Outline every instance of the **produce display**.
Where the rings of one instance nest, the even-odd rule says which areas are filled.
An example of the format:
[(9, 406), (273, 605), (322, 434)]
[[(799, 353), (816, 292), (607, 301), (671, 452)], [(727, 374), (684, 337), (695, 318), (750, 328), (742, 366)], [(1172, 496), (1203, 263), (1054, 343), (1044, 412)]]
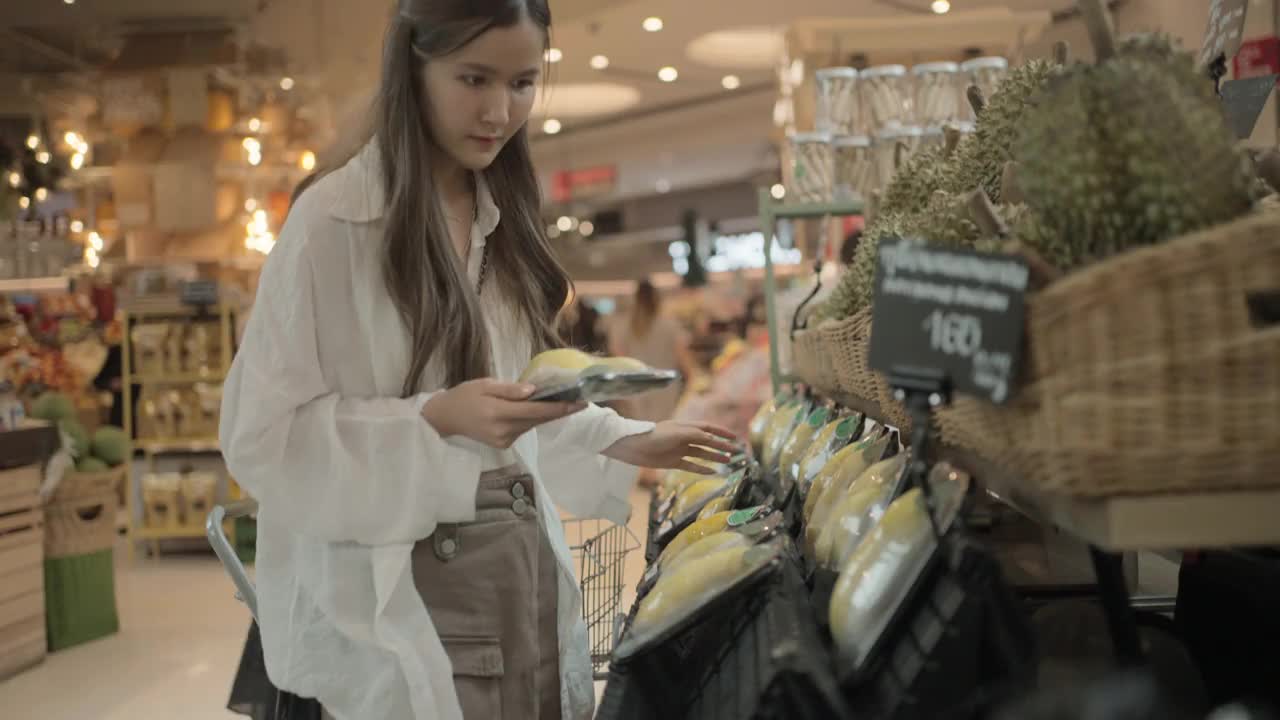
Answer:
[[(804, 547), (808, 557), (817, 558), (818, 542), (831, 514), (852, 485), (861, 475), (878, 462), (888, 453), (898, 451), (896, 433), (887, 432), (876, 438), (867, 438), (834, 457), (831, 462), (836, 464), (832, 471), (820, 474), (805, 505), (805, 522)], [(855, 450), (842, 458), (844, 452), (860, 447), (860, 452)]]
[(127, 458), (130, 445), (127, 437), (120, 427), (104, 426), (91, 433), (79, 421), (76, 406), (67, 396), (57, 392), (45, 392), (31, 404), (30, 417), (57, 424), (76, 463), (76, 471), (85, 473), (102, 472), (122, 465)]
[(844, 496), (834, 501), (826, 523), (819, 529), (814, 556), (819, 565), (826, 567), (840, 567), (843, 561), (884, 512), (899, 490), (899, 481), (907, 465), (908, 453), (904, 452), (870, 467), (850, 485)]
[(856, 412), (830, 424), (819, 434), (793, 470), (795, 474), (799, 497), (806, 500), (817, 476), (835, 455), (851, 443), (866, 435), (873, 435), (879, 432), (879, 424)]
[(834, 410), (829, 406), (824, 405), (815, 408), (803, 422), (799, 424), (785, 442), (779, 455), (777, 471), (784, 493), (789, 493), (796, 483), (799, 461), (807, 452), (818, 435), (829, 425), (836, 425), (839, 418), (833, 418)]

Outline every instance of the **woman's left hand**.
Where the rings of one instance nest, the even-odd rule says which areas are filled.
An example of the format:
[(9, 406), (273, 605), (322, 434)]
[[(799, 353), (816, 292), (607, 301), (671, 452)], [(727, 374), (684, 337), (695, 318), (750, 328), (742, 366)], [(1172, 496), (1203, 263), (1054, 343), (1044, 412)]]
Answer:
[(730, 431), (715, 425), (677, 421), (665, 421), (657, 424), (651, 432), (626, 437), (618, 441), (603, 452), (605, 456), (631, 465), (659, 469), (677, 469), (711, 476), (715, 471), (699, 463), (692, 462), (687, 458), (695, 458), (716, 463), (726, 463), (738, 449), (735, 435)]

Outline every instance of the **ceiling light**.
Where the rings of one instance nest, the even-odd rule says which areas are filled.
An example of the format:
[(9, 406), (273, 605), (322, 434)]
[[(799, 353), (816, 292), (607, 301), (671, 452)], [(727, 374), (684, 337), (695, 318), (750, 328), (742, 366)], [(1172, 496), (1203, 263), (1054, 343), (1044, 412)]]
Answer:
[(579, 233), (584, 237), (589, 237), (594, 234), (594, 224), (590, 221), (582, 221), (579, 226)]
[(551, 47), (545, 51), (544, 56), (546, 61), (550, 63), (556, 63), (562, 60), (563, 54), (559, 48)]
[(656, 191), (661, 194), (667, 194), (671, 189), (671, 184), (669, 180), (665, 179), (660, 179), (656, 182), (655, 187)]
[(31, 202), (29, 197), (24, 196), (19, 199), (19, 207), (24, 210), (29, 208)]
[(544, 133), (550, 135), (558, 134), (562, 129), (562, 123), (558, 120), (554, 118), (548, 118), (543, 124), (542, 128)]
[(41, 203), (45, 202), (48, 198), (48, 190), (42, 187), (41, 188), (37, 188), (34, 195), (36, 202)]
[(558, 229), (563, 232), (568, 232), (572, 230), (574, 225), (574, 218), (567, 216), (561, 216), (556, 223)]
[(76, 1), (77, 0), (63, 0), (64, 4), (69, 5), (74, 5)]
[(65, 143), (69, 146), (78, 148), (81, 143), (81, 139), (79, 135), (73, 131), (69, 131), (65, 134), (64, 139)]
[(951, 8), (951, 3), (947, 0), (934, 0), (931, 5), (931, 9), (936, 14), (946, 14)]
[(677, 70), (673, 67), (668, 66), (661, 68), (658, 72), (658, 76), (661, 81), (669, 83), (678, 79), (679, 75)]
[(301, 168), (306, 171), (311, 171), (315, 169), (317, 162), (317, 158), (314, 152), (308, 150), (302, 153), (299, 162)]
[(645, 19), (642, 24), (644, 29), (649, 32), (656, 32), (661, 31), (664, 27), (664, 23), (662, 19), (656, 16), (652, 16)]
[(553, 239), (558, 238), (561, 233), (558, 226), (554, 224), (550, 224), (546, 230), (548, 238)]
[(89, 247), (96, 251), (101, 251), (104, 247), (104, 243), (102, 237), (98, 232), (94, 231), (89, 233), (88, 240)]
[(722, 78), (722, 87), (727, 90), (736, 90), (742, 85), (739, 77), (735, 75), (727, 75)]
[(246, 137), (242, 142), (242, 147), (250, 153), (261, 153), (261, 142), (255, 138), (251, 137)]
[(262, 123), (261, 119), (255, 117), (250, 119), (248, 124), (250, 131), (256, 133), (260, 131), (262, 127)]
[(26, 141), (26, 145), (28, 149), (34, 150), (38, 148), (40, 144), (40, 139), (38, 135), (33, 134), (28, 137)]
[(51, 154), (47, 151), (41, 151), (36, 154), (36, 159), (38, 163), (42, 164), (46, 164), (50, 163), (52, 158)]
[(251, 166), (259, 166), (262, 162), (262, 156), (260, 152), (251, 152), (248, 157), (248, 161)]
[(770, 190), (770, 193), (773, 198), (777, 200), (781, 200), (785, 198), (786, 194), (786, 189), (782, 184), (778, 183), (773, 185)]
[(73, 154), (70, 160), (70, 165), (72, 169), (79, 170), (85, 165), (85, 158), (84, 154), (78, 152)]
[(11, 171), (8, 176), (8, 182), (12, 188), (17, 188), (21, 185), (22, 179), (22, 175), (16, 171)]
[(85, 228), (84, 223), (79, 220), (75, 220), (70, 223), (70, 228), (71, 232), (79, 234), (83, 232)]
[(244, 205), (246, 212), (253, 213), (258, 207), (258, 201), (254, 198), (250, 198), (245, 201), (245, 205)]
[(608, 57), (604, 55), (595, 55), (590, 60), (590, 67), (596, 70), (603, 70), (608, 68), (610, 64), (610, 61)]
[(292, 77), (286, 76), (281, 79), (279, 84), (281, 89), (285, 91), (291, 91), (295, 86), (295, 81)]

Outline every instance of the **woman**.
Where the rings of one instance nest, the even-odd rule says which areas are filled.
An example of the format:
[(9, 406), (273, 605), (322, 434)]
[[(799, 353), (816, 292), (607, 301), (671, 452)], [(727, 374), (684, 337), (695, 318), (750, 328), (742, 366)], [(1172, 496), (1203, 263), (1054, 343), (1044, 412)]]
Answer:
[(723, 459), (730, 433), (705, 425), (630, 422), (597, 407), (528, 401), (532, 388), (513, 382), (534, 352), (557, 345), (554, 320), (570, 285), (540, 229), (539, 196), (525, 132), (550, 31), (547, 0), (401, 0), (389, 29), (370, 141), (344, 165), (319, 173), (298, 197), (262, 274), (257, 300), (225, 390), (221, 437), (229, 469), (260, 503), (257, 564), (260, 623), (268, 673), (277, 687), (319, 701), (336, 720), (529, 718), (574, 720), (591, 716), (593, 691), (579, 596), (556, 505), (578, 515), (625, 521), (634, 466), (698, 468), (686, 458)]
[[(692, 367), (689, 358), (687, 334), (676, 320), (661, 313), (661, 300), (655, 287), (647, 279), (638, 283), (630, 312), (615, 324), (610, 340), (611, 355), (633, 357), (655, 368), (680, 369), (688, 377)], [(673, 386), (660, 391), (626, 400), (626, 412), (629, 417), (655, 422), (670, 419), (673, 415), (680, 398), (681, 387)]]

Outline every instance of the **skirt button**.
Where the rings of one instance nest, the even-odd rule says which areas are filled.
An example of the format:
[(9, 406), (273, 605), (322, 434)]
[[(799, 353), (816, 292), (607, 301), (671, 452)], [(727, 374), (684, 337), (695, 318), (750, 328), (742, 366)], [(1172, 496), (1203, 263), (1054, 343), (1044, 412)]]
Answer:
[(512, 486), (511, 493), (514, 498), (519, 499), (526, 497), (526, 491), (524, 485), (521, 483), (517, 483)]
[(522, 498), (517, 498), (512, 505), (513, 512), (517, 515), (522, 515), (528, 510), (528, 503)]

